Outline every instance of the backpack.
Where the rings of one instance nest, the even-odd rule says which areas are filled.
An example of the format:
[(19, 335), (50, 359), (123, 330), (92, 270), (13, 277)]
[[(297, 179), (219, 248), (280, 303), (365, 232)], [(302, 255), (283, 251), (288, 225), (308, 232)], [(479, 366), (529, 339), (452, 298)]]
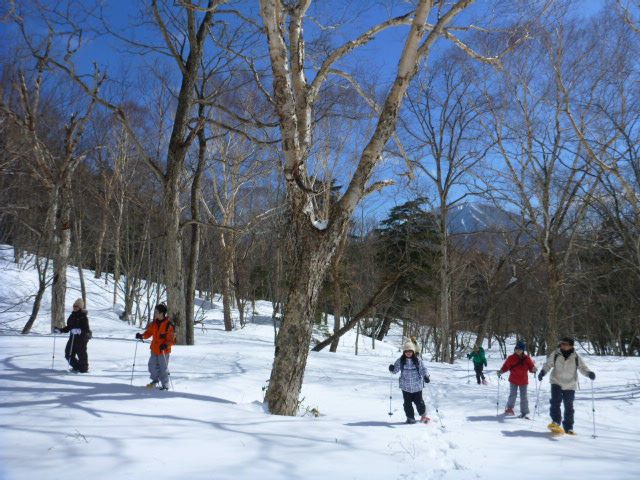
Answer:
[[(554, 367), (555, 369), (556, 361), (557, 359), (560, 354), (560, 352), (556, 352), (554, 356), (554, 362), (553, 360)], [(579, 364), (578, 356), (576, 352), (575, 360), (576, 368), (578, 368)]]

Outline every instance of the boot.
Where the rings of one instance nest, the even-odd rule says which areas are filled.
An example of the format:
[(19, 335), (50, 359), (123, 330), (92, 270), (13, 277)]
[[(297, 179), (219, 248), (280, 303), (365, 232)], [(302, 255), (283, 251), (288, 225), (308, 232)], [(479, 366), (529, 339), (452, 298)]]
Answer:
[(514, 412), (513, 408), (506, 408), (504, 414), (508, 416), (515, 416), (515, 412)]
[(415, 424), (416, 422), (416, 420), (414, 418), (408, 417), (405, 423), (408, 424)]
[(148, 388), (155, 388), (158, 382), (156, 381), (152, 381), (145, 386)]
[(561, 434), (565, 433), (563, 427), (558, 424), (554, 422), (551, 422), (547, 427), (552, 433), (557, 434)]
[(426, 416), (427, 415), (422, 415), (420, 419), (420, 422), (423, 423), (427, 423), (431, 420), (430, 417)]

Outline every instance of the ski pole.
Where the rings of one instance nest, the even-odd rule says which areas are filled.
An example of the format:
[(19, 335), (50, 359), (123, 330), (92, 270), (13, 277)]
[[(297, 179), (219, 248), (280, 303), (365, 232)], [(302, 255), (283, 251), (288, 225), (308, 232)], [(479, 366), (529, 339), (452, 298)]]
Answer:
[(468, 357), (467, 364), (467, 384), (471, 383), (470, 382), (470, 372), (469, 363), (470, 361)]
[(446, 428), (443, 422), (442, 417), (439, 410), (437, 402), (432, 398), (434, 398), (432, 393), (431, 393), (430, 389), (428, 389), (431, 402), (434, 406), (434, 408), (438, 417), (440, 425), (441, 430), (445, 430)]
[(538, 381), (537, 376), (534, 372), (534, 376), (536, 388), (536, 398), (533, 416), (534, 420), (535, 418), (538, 410), (539, 404), (539, 400), (540, 388), (541, 384)]
[(133, 360), (131, 377), (130, 384), (131, 386), (132, 384), (134, 374), (135, 364), (137, 353), (138, 343), (143, 340), (138, 340), (140, 341), (136, 341)]
[(163, 350), (163, 357), (165, 362), (165, 366), (167, 373), (168, 379), (169, 377), (169, 382), (171, 386), (171, 390), (174, 390), (174, 388), (170, 374), (170, 372), (168, 366), (168, 361), (166, 355), (166, 354)]
[(392, 407), (392, 399), (393, 379), (393, 375), (391, 372), (390, 376), (390, 380), (389, 385), (390, 385), (389, 402), (389, 410), (388, 414), (390, 418), (393, 414)]
[(54, 329), (53, 336), (53, 347), (52, 358), (52, 362), (51, 369), (54, 370), (55, 352), (56, 338), (56, 334)]
[(595, 405), (594, 394), (593, 379), (591, 382), (592, 402), (592, 408), (593, 428), (593, 433), (592, 438), (596, 439), (596, 432), (595, 411)]
[(496, 409), (496, 415), (500, 414), (499, 413), (499, 407), (500, 389), (501, 377), (502, 376), (498, 375), (498, 386), (497, 390)]
[(74, 354), (73, 347), (74, 346), (75, 334), (73, 333), (71, 333), (71, 341), (69, 353), (69, 358), (67, 358), (68, 364), (71, 368), (73, 368), (71, 364), (71, 359)]

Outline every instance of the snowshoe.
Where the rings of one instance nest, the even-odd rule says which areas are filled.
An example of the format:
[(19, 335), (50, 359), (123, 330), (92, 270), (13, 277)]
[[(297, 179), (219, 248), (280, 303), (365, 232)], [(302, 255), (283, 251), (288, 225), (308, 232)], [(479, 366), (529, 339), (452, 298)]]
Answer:
[(576, 436), (574, 435), (576, 435), (575, 431), (571, 430), (567, 430), (564, 432), (568, 435)]
[(515, 412), (514, 412), (513, 408), (506, 408), (504, 412), (505, 415), (508, 416), (515, 416)]
[(562, 426), (554, 422), (551, 422), (547, 427), (551, 432), (551, 433), (559, 435), (564, 434), (565, 432)]
[(158, 382), (157, 381), (153, 381), (149, 383), (145, 386), (148, 388), (154, 388), (156, 387)]
[(530, 420), (530, 418), (528, 414), (521, 413), (518, 417), (522, 419), (529, 420)]
[(420, 419), (420, 422), (423, 423), (429, 423), (431, 420), (431, 418), (425, 415), (422, 415)]
[(404, 423), (409, 424), (415, 424), (416, 422), (417, 421), (413, 418), (407, 418), (406, 422)]
[(157, 388), (160, 390), (167, 390), (169, 389), (167, 385), (162, 385)]
[(487, 385), (488, 383), (486, 379), (482, 379), (482, 383), (483, 385)]

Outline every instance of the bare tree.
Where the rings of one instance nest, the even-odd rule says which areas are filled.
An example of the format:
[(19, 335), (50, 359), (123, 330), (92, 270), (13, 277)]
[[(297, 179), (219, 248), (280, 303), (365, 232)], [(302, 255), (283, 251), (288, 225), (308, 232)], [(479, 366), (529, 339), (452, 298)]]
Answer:
[(452, 295), (453, 269), (450, 252), (452, 247), (449, 232), (450, 209), (462, 202), (469, 194), (479, 194), (480, 190), (473, 190), (474, 177), (479, 163), (483, 160), (490, 145), (486, 142), (478, 120), (486, 111), (485, 101), (474, 83), (479, 73), (455, 52), (436, 64), (433, 69), (420, 80), (411, 91), (407, 105), (407, 121), (403, 122), (401, 130), (406, 152), (420, 176), (424, 177), (436, 193), (432, 209), (438, 217), (440, 248), (438, 323), (441, 349), (437, 358), (447, 362), (453, 361), (455, 332), (452, 328)]
[(72, 182), (75, 171), (87, 154), (79, 144), (97, 103), (95, 99), (105, 78), (95, 75), (90, 91), (93, 96), (85, 106), (75, 105), (85, 111), (81, 113), (72, 112), (64, 128), (62, 144), (60, 150), (53, 149), (42, 137), (40, 122), (42, 117), (41, 100), (43, 82), (47, 73), (51, 74), (49, 67), (50, 55), (54, 37), (51, 32), (40, 47), (25, 29), (24, 24), (18, 16), (16, 20), (24, 40), (37, 64), (32, 84), (28, 80), (24, 72), (19, 73), (17, 80), (17, 88), (20, 100), (20, 110), (12, 109), (9, 104), (2, 102), (1, 106), (12, 122), (20, 128), (25, 136), (32, 142), (32, 156), (31, 173), (40, 180), (49, 193), (49, 208), (45, 218), (43, 231), (52, 244), (53, 272), (51, 310), (51, 328), (64, 327), (65, 319), (66, 273), (70, 255), (71, 237)]
[[(576, 236), (587, 212), (586, 196), (595, 186), (592, 164), (577, 138), (568, 134), (567, 97), (562, 85), (563, 81), (562, 72), (570, 70), (573, 82), (586, 67), (567, 51), (568, 39), (577, 32), (560, 27), (549, 31), (542, 27), (538, 32), (538, 41), (529, 43), (529, 49), (523, 50), (508, 70), (507, 81), (501, 97), (492, 107), (492, 136), (506, 168), (506, 184), (513, 187), (512, 195), (526, 225), (522, 225), (534, 239), (541, 253), (546, 275), (544, 282), (547, 297), (546, 320), (543, 332), (548, 345), (553, 345), (563, 330), (562, 293), (566, 278), (568, 263), (575, 249)], [(497, 108), (498, 103), (511, 106), (508, 111)]]
[[(273, 80), (273, 101), (279, 120), (284, 156), (284, 170), (290, 219), (289, 227), (291, 272), (284, 317), (278, 336), (274, 363), (265, 400), (273, 414), (295, 415), (308, 353), (312, 322), (321, 284), (342, 237), (346, 234), (352, 214), (363, 197), (384, 187), (386, 182), (369, 184), (374, 169), (381, 161), (383, 150), (394, 132), (401, 103), (413, 78), (439, 38), (455, 38), (461, 47), (480, 57), (448, 30), (447, 26), (473, 2), (469, 0), (458, 1), (448, 6), (426, 0), (418, 1), (416, 9), (377, 25), (329, 53), (321, 63), (313, 80), (307, 78), (308, 67), (305, 49), (305, 24), (312, 1), (283, 2), (279, 0), (261, 0), (260, 7), (268, 41)], [(368, 43), (384, 30), (397, 25), (411, 25), (398, 66), (394, 81), (384, 99), (373, 134), (361, 153), (353, 174), (344, 193), (331, 209), (327, 217), (319, 217), (316, 205), (318, 192), (309, 183), (308, 165), (313, 149), (314, 113), (321, 90), (328, 77), (337, 72), (336, 63), (352, 50)], [(434, 18), (434, 24), (427, 23), (432, 14)], [(500, 60), (494, 57), (491, 61), (496, 63)]]
[[(164, 0), (152, 0), (149, 12), (153, 19), (154, 25), (164, 42), (163, 46), (145, 44), (123, 39), (143, 51), (162, 52), (174, 62), (180, 73), (180, 85), (175, 94), (176, 101), (171, 120), (169, 137), (163, 161), (157, 159), (147, 151), (146, 143), (138, 134), (123, 105), (98, 96), (88, 86), (72, 61), (78, 48), (69, 48), (63, 60), (48, 57), (47, 61), (65, 72), (93, 98), (117, 115), (134, 144), (163, 187), (162, 199), (165, 225), (165, 280), (167, 291), (169, 314), (176, 325), (178, 343), (186, 343), (187, 334), (185, 328), (185, 289), (182, 240), (183, 234), (181, 195), (185, 161), (201, 125), (192, 125), (193, 110), (197, 102), (196, 87), (216, 11), (227, 0), (208, 0), (205, 6), (186, 0), (174, 5)], [(53, 15), (63, 19), (66, 27), (72, 29), (67, 35), (69, 39), (68, 46), (76, 44), (72, 40), (82, 38), (82, 29), (68, 16), (68, 10)]]

